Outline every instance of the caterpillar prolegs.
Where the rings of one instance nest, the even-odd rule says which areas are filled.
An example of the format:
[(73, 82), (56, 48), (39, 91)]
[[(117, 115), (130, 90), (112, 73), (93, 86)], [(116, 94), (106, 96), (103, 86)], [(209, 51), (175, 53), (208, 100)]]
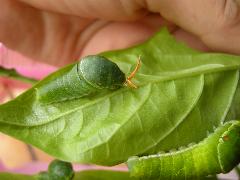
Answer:
[(46, 103), (50, 103), (62, 101), (71, 99), (84, 97), (97, 92), (103, 89), (115, 90), (125, 85), (137, 88), (131, 81), (140, 66), (140, 59), (136, 67), (127, 79), (125, 75), (115, 63), (102, 56), (94, 55), (83, 57), (78, 63), (76, 63), (71, 65), (65, 68), (60, 72), (62, 74), (54, 74), (49, 78), (45, 79), (44, 87), (37, 86), (36, 89), (38, 92), (40, 101)]
[(201, 142), (192, 146), (181, 149), (175, 152), (164, 153), (162, 154), (152, 155), (140, 157), (135, 157), (129, 158), (127, 163), (132, 176), (137, 177), (141, 179), (154, 179), (152, 180), (161, 179), (195, 179), (208, 176), (209, 175), (221, 173), (226, 173), (233, 169), (240, 161), (240, 121), (230, 121), (218, 128), (214, 132)]

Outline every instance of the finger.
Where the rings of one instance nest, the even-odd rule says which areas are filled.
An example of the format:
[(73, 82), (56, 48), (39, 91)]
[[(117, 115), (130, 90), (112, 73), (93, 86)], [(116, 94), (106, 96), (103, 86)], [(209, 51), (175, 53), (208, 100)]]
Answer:
[(160, 17), (159, 15), (149, 15), (140, 20), (132, 22), (112, 22), (98, 30), (89, 40), (86, 44), (80, 56), (85, 56), (91, 54), (96, 54), (105, 51), (109, 50), (120, 49), (132, 46), (140, 43), (145, 41), (151, 37), (156, 32), (162, 27), (166, 27), (172, 32), (175, 30), (176, 26)]
[(81, 18), (72, 16), (68, 16), (44, 11), (41, 11), (19, 2), (14, 0), (0, 0), (1, 7), (0, 16), (0, 41), (10, 48), (30, 57), (34, 59), (49, 63), (50, 64), (57, 65), (64, 64), (70, 60), (78, 58), (80, 51), (82, 47), (82, 42), (81, 36), (84, 31), (92, 22), (91, 20)]
[[(85, 56), (91, 54), (97, 54), (97, 53), (109, 50), (120, 49), (133, 46), (132, 45), (138, 44), (145, 41), (150, 38), (153, 34), (159, 30), (159, 26), (157, 27), (152, 26), (148, 27), (140, 22), (128, 23), (123, 23), (125, 22), (120, 23), (115, 22), (110, 24), (99, 31), (89, 40), (84, 49), (81, 56)], [(171, 25), (159, 17), (157, 22), (162, 22), (162, 26), (168, 25), (169, 29), (179, 42), (180, 41), (186, 43), (188, 46), (201, 51), (209, 51), (210, 49), (196, 36), (172, 25)], [(120, 31), (121, 33), (117, 33)], [(98, 45), (101, 44), (101, 46)], [(156, 21), (155, 24), (156, 26)]]
[(194, 0), (196, 1), (188, 0), (148, 0), (148, 9), (153, 12), (160, 12), (162, 16), (171, 21), (175, 23), (186, 30), (200, 37), (207, 46), (215, 50), (240, 54), (240, 18), (239, 14), (240, 10), (238, 0)]
[[(78, 59), (81, 54), (85, 54), (93, 52), (98, 54), (100, 51), (125, 47), (142, 41), (146, 39), (150, 36), (163, 25), (172, 26), (168, 22), (164, 21), (158, 16), (154, 15), (150, 15), (135, 22), (131, 23), (120, 23), (117, 25), (114, 23), (98, 20), (99, 21), (94, 21), (73, 16), (64, 15), (45, 11), (41, 11), (16, 1), (10, 0), (6, 1), (4, 0), (0, 0), (4, 10), (0, 12), (0, 41), (1, 41), (10, 48), (20, 52), (25, 55), (33, 59), (45, 62), (54, 65), (63, 65)], [(92, 39), (99, 39), (96, 41)]]
[(189, 32), (200, 37), (200, 38), (206, 45), (214, 50), (235, 53), (240, 54), (240, 45), (239, 47), (240, 39), (240, 15), (239, 0), (194, 0), (196, 1), (188, 0), (143, 0), (139, 1), (133, 0), (104, 0), (100, 1), (90, 0), (71, 0), (67, 1), (61, 0), (60, 3), (56, 0), (44, 0), (40, 1), (36, 0), (21, 0), (39, 8), (80, 16), (95, 18), (101, 18), (115, 20), (130, 20), (139, 18), (143, 16), (148, 12), (155, 12), (160, 14), (169, 21), (176, 23), (179, 26)]
[(148, 0), (148, 7), (150, 11), (155, 12), (160, 12), (162, 16), (171, 21), (175, 23), (181, 27), (188, 30), (189, 31), (200, 36), (202, 34), (209, 30), (210, 28), (214, 28), (213, 25), (214, 24), (220, 23), (221, 19), (220, 18), (222, 11), (224, 7), (224, 1), (222, 0), (197, 0), (193, 1), (189, 0), (174, 0), (170, 1), (166, 0)]
[(68, 0), (70, 1), (62, 0), (40, 0), (42, 1), (36, 0), (21, 0), (21, 1), (40, 9), (52, 11), (61, 13), (66, 14), (89, 18), (98, 18), (108, 20), (135, 20), (146, 15), (148, 11), (145, 7), (145, 0), (138, 1), (140, 0), (100, 0), (102, 1), (94, 0)]

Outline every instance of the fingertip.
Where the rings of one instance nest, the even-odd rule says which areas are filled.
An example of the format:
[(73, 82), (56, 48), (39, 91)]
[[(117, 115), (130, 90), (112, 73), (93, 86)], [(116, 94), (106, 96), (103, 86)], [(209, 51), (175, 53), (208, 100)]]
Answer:
[(163, 19), (160, 15), (156, 14), (151, 14), (139, 20), (132, 22), (111, 22), (107, 23), (103, 26), (93, 32), (90, 37), (87, 41), (81, 52), (81, 56), (85, 56), (91, 54), (96, 54), (104, 51), (117, 49), (126, 48), (140, 43), (145, 41), (149, 38), (155, 33), (162, 27), (168, 27), (171, 33), (176, 27), (175, 25)]

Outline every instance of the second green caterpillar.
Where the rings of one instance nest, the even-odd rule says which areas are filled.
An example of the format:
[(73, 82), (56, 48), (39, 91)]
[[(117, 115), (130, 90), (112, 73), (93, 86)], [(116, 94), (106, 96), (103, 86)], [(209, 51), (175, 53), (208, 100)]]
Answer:
[(170, 179), (174, 180), (189, 179), (200, 179), (209, 175), (214, 175), (220, 173), (226, 173), (233, 169), (240, 161), (240, 121), (231, 121), (222, 125), (218, 128), (208, 137), (201, 142), (197, 144), (179, 150), (174, 152), (164, 153), (159, 154), (140, 157), (133, 157), (129, 159), (127, 163), (130, 171), (131, 175), (140, 179), (147, 180)]

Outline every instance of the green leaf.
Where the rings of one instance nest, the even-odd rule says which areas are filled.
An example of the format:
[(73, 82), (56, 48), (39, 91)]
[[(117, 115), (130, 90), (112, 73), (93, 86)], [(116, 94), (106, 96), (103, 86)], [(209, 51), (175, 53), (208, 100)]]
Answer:
[[(239, 79), (240, 57), (231, 55), (212, 53), (201, 53), (193, 50), (175, 40), (166, 30), (162, 30), (151, 39), (143, 44), (128, 49), (103, 53), (102, 55), (117, 63), (121, 70), (127, 75), (134, 69), (138, 56), (141, 55), (142, 66), (133, 80), (139, 89), (134, 89), (126, 87), (113, 91), (103, 91), (93, 96), (88, 96), (83, 98), (67, 99), (63, 101), (52, 103), (43, 103), (39, 101), (42, 91), (48, 87), (51, 82), (60, 77), (65, 73), (73, 70), (74, 64), (59, 70), (37, 84), (16, 99), (0, 106), (0, 131), (31, 144), (60, 159), (73, 162), (80, 162), (107, 165), (114, 165), (126, 161), (130, 156), (154, 154), (160, 151), (167, 151), (185, 146), (191, 143), (197, 143), (207, 137), (216, 127), (225, 122), (239, 117)], [(63, 93), (73, 94), (74, 92), (67, 81), (63, 81), (61, 85), (67, 88)]]

